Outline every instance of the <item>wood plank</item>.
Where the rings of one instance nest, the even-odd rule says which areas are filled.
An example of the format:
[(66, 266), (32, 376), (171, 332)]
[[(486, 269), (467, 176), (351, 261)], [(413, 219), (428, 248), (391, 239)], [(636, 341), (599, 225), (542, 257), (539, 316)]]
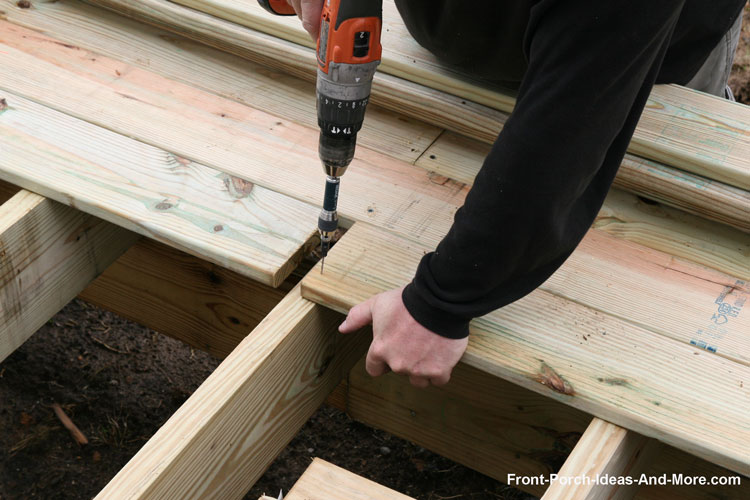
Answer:
[[(350, 372), (347, 388), (346, 411), (353, 419), (403, 438), (505, 483), (510, 473), (529, 476), (550, 475), (558, 470), (591, 420), (591, 415), (484, 372), (465, 363), (460, 363), (453, 371), (450, 383), (443, 387), (432, 387), (422, 390), (411, 386), (405, 378), (392, 373), (374, 378), (367, 375), (362, 359)], [(521, 489), (540, 497), (546, 488), (542, 485), (526, 485)]]
[(27, 191), (21, 191), (0, 206), (0, 362), (23, 343), (40, 327), (72, 299), (135, 241), (137, 236), (128, 231)]
[(638, 434), (609, 423), (598, 418), (594, 418), (561, 469), (557, 474), (557, 480), (552, 482), (541, 500), (570, 499), (588, 500), (601, 499), (626, 499), (634, 497), (638, 489), (637, 482), (631, 485), (602, 483), (599, 478), (611, 477), (618, 478), (629, 478), (638, 482), (640, 474), (645, 473), (658, 451), (658, 443)]
[(677, 208), (681, 210), (732, 226), (746, 233), (750, 233), (750, 191), (732, 187), (709, 179), (677, 170), (652, 161), (630, 155), (626, 155), (615, 179), (615, 185), (634, 194)]
[(256, 327), (287, 293), (260, 283), (245, 276), (144, 237), (109, 267), (78, 296), (82, 299), (186, 343), (223, 359)]
[[(311, 128), (318, 127), (314, 104), (315, 90), (313, 82), (301, 80), (286, 73), (240, 57), (132, 20), (95, 6), (77, 2), (36, 3), (33, 9), (21, 9), (11, 0), (1, 0), (0, 9), (6, 12), (5, 17), (14, 23), (42, 32), (63, 42), (81, 47), (153, 72), (165, 77), (259, 109), (273, 110), (274, 114)], [(437, 136), (442, 129), (377, 106), (370, 106), (363, 128), (358, 135), (359, 144), (409, 162), (415, 161)]]
[[(678, 172), (655, 163), (627, 154), (614, 182), (614, 187), (620, 187), (632, 192), (645, 194), (648, 198), (671, 205), (704, 218), (730, 225), (746, 233), (750, 233), (750, 191), (745, 191), (692, 175)], [(417, 161), (417, 165), (441, 175), (466, 184), (472, 184), (490, 149), (490, 145), (450, 132), (444, 132)], [(686, 217), (678, 211), (664, 210), (662, 220), (666, 226), (674, 219), (684, 222), (678, 232), (683, 232), (692, 225), (701, 227), (701, 233), (733, 234), (732, 239), (739, 241), (738, 248), (743, 248), (747, 240), (743, 235), (707, 224), (696, 217)], [(680, 192), (679, 196), (663, 198), (664, 190), (648, 188), (656, 182), (668, 185), (667, 191), (672, 190)], [(649, 175), (634, 175), (633, 172), (650, 170)], [(605, 203), (611, 205), (613, 196), (622, 197), (613, 193)], [(642, 181), (647, 178), (652, 179), (648, 184)]]
[(615, 237), (645, 246), (717, 270), (745, 281), (750, 281), (750, 264), (748, 260), (750, 253), (750, 234), (698, 217), (687, 214), (682, 211), (651, 202), (620, 190), (612, 189), (609, 194), (592, 227)]
[[(680, 87), (672, 85), (655, 87), (634, 135), (630, 151), (714, 179), (745, 189), (750, 189), (750, 138), (750, 108), (742, 105)], [(383, 8), (383, 57), (381, 71), (509, 113), (515, 105), (514, 98), (439, 63), (435, 57), (417, 44), (409, 34), (392, 0), (385, 0)], [(237, 0), (176, 0), (180, 4), (310, 47), (313, 43), (297, 19), (269, 15), (257, 5)]]
[[(314, 50), (268, 34), (258, 32), (195, 10), (183, 7), (172, 2), (156, 0), (87, 0), (94, 3), (128, 16), (169, 30), (237, 55), (286, 72), (309, 81), (314, 81), (316, 77), (316, 62)], [(428, 123), (469, 135), (476, 135), (484, 140), (493, 141), (501, 125), (507, 118), (507, 114), (466, 100), (449, 93), (437, 91), (424, 85), (416, 84), (382, 72), (377, 72), (373, 84), (372, 103), (408, 116), (417, 116)]]
[(3, 178), (146, 236), (169, 244), (274, 286), (278, 286), (296, 266), (308, 248), (316, 243), (317, 208), (128, 138), (6, 92), (10, 107), (0, 115), (0, 129), (8, 141), (0, 160)]
[(334, 388), (366, 349), (367, 336), (341, 336), (336, 331), (342, 318), (332, 311), (302, 299), (296, 287), (231, 354), (99, 494), (96, 498), (241, 498)]
[(373, 481), (364, 478), (318, 458), (314, 458), (311, 464), (284, 498), (288, 500), (407, 500), (412, 498), (385, 487)]
[[(750, 475), (750, 452), (744, 444), (750, 441), (750, 388), (746, 382), (750, 377), (750, 367), (657, 334), (640, 326), (542, 290), (538, 290), (522, 299), (473, 322), (469, 348), (463, 359), (465, 363), (568, 404), (616, 424), (662, 441), (743, 474)], [(336, 246), (326, 260), (326, 275), (310, 272), (302, 283), (304, 296), (342, 312), (375, 294), (399, 286), (409, 280), (427, 247), (357, 223)], [(654, 297), (660, 313), (672, 307), (672, 297), (659, 294)], [(693, 276), (682, 285), (690, 293), (707, 281)], [(616, 300), (626, 302), (632, 299), (623, 289)], [(702, 318), (697, 326), (702, 329), (709, 318)]]
[[(318, 131), (283, 121), (272, 115), (195, 89), (93, 53), (67, 47), (34, 32), (0, 21), (0, 40), (15, 46), (1, 45), (0, 62), (8, 70), (0, 73), (0, 87), (53, 108), (178, 155), (317, 206), (321, 199), (324, 176), (317, 154)], [(370, 221), (410, 237), (435, 244), (448, 230), (454, 213), (465, 197), (466, 186), (451, 182), (436, 184), (424, 170), (360, 146), (343, 182), (338, 212), (345, 218)]]
[[(590, 422), (591, 415), (462, 363), (455, 368), (449, 384), (439, 388), (418, 389), (410, 385), (408, 379), (391, 374), (375, 378), (367, 376), (362, 359), (352, 370), (341, 390), (344, 399), (336, 401), (337, 406), (358, 421), (406, 439), (505, 483), (509, 482), (508, 474), (548, 475), (557, 472)], [(648, 473), (655, 476), (679, 474), (686, 476), (735, 476), (730, 471), (667, 446), (661, 446)], [(746, 496), (742, 487), (736, 485), (683, 487), (669, 484), (641, 485), (637, 493), (639, 499), (687, 498), (694, 500), (710, 497), (743, 500)], [(537, 496), (544, 495), (545, 484), (518, 484), (519, 489)]]
[[(166, 28), (222, 49), (288, 72), (311, 81), (315, 78), (315, 60), (313, 51), (271, 36), (257, 33), (203, 13), (158, 0), (151, 0), (135, 2), (128, 0), (96, 0), (101, 4), (125, 14)], [(750, 196), (747, 192), (646, 160), (636, 160), (628, 154), (615, 183), (639, 194), (734, 225), (750, 232), (748, 209)], [(504, 113), (379, 72), (374, 80), (372, 102), (410, 116), (418, 116), (430, 123), (492, 143), (508, 117)]]

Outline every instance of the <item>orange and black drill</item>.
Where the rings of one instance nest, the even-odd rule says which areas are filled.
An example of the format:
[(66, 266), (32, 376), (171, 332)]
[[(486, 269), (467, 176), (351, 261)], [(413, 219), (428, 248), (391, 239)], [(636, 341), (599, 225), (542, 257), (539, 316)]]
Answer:
[[(317, 45), (317, 113), (320, 130), (319, 153), (326, 176), (326, 182), (323, 206), (318, 222), (321, 239), (321, 253), (324, 260), (330, 246), (332, 237), (338, 226), (337, 204), (340, 180), (354, 156), (357, 132), (361, 129), (370, 95), (373, 78), (381, 57), (382, 0), (325, 0), (321, 15), (319, 35)], [(265, 9), (277, 15), (294, 15), (294, 11), (285, 0), (257, 0)]]

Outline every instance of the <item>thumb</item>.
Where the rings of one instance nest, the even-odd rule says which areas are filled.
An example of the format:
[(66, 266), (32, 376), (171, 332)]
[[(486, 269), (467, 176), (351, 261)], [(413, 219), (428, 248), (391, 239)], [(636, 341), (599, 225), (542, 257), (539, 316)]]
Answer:
[(350, 310), (344, 322), (339, 327), (339, 332), (344, 334), (353, 332), (363, 327), (372, 323), (372, 309), (375, 297), (371, 297), (370, 299), (357, 305)]

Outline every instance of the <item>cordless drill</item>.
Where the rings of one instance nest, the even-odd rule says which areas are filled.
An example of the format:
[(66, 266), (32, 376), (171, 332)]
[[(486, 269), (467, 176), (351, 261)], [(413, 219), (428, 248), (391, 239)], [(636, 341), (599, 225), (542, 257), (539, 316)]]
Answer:
[[(354, 156), (357, 132), (361, 129), (375, 71), (380, 61), (381, 54), (382, 0), (325, 0), (320, 19), (320, 29), (317, 45), (317, 116), (320, 129), (319, 152), (326, 178), (323, 206), (318, 221), (321, 240), (321, 252), (323, 263), (329, 249), (333, 235), (338, 226), (337, 204), (340, 180)], [(257, 0), (265, 9), (277, 15), (295, 15), (294, 11), (285, 0)]]

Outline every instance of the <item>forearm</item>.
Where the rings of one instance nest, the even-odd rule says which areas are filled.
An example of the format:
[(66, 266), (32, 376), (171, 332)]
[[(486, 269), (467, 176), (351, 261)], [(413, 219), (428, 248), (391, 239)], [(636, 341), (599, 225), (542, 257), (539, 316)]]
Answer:
[[(451, 229), (436, 251), (424, 257), (412, 282), (402, 294), (406, 307), (418, 322), (443, 336), (458, 337), (468, 334), (467, 321), (518, 299), (540, 285), (563, 263), (583, 237), (603, 202), (654, 82), (682, 2), (655, 3), (640, 1), (617, 6), (596, 2), (542, 2), (532, 16), (533, 31), (528, 45), (529, 67), (520, 90), (516, 109), (495, 143)], [(639, 22), (622, 22), (626, 14)]]

